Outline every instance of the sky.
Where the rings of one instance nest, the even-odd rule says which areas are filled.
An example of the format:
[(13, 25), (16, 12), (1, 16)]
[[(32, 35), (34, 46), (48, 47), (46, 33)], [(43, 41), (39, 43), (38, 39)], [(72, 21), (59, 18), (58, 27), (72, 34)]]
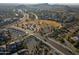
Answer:
[(0, 3), (24, 3), (31, 4), (44, 3), (79, 3), (79, 0), (0, 0)]

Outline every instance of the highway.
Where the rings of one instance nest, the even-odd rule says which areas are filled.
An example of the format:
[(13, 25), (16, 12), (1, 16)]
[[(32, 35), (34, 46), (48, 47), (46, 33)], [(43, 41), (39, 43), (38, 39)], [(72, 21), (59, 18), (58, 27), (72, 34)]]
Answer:
[[(41, 41), (49, 46), (57, 51), (63, 55), (73, 55), (75, 53), (72, 53), (66, 48), (61, 45), (60, 45), (54, 41), (51, 41), (56, 39), (54, 39), (46, 38), (42, 36), (41, 36), (37, 33), (33, 33), (33, 31), (26, 29), (26, 30), (18, 27), (12, 26), (6, 26), (6, 28), (12, 28), (20, 30), (26, 33), (26, 34), (29, 33), (29, 36), (28, 37), (31, 35), (35, 36), (37, 38)], [(29, 16), (29, 15), (27, 14), (24, 14), (24, 17), (21, 19), (22, 21), (26, 19), (27, 18), (28, 20)], [(20, 38), (22, 39), (26, 38), (26, 35), (24, 38)], [(26, 17), (27, 15), (28, 15), (28, 17)], [(36, 18), (37, 20), (37, 17)], [(16, 22), (15, 21), (15, 23), (16, 23)], [(10, 25), (10, 24), (9, 23), (9, 25)]]
[(41, 41), (46, 44), (60, 53), (64, 55), (64, 54), (67, 55), (73, 55), (75, 53), (69, 52), (71, 51), (61, 45), (59, 45), (55, 40), (54, 42), (55, 39), (46, 38), (42, 36), (41, 36), (37, 33), (33, 33), (33, 31), (27, 29), (25, 30), (21, 28), (12, 26), (12, 27), (9, 28), (13, 28), (26, 32), (27, 33), (28, 31), (29, 35), (28, 37), (31, 35), (35, 36), (37, 38)]
[(37, 15), (35, 13), (31, 12), (29, 13), (33, 15), (34, 15), (36, 20), (38, 20), (39, 19)]
[[(71, 52), (67, 49), (61, 45), (60, 45), (56, 42), (54, 41), (55, 39), (51, 39), (46, 37), (46, 38), (36, 34), (37, 35), (33, 35), (36, 37), (44, 43), (45, 43), (51, 47), (52, 48), (61, 53), (61, 54), (70, 55), (75, 54)], [(50, 40), (54, 40), (52, 41)]]
[(30, 16), (29, 13), (35, 16), (35, 20), (36, 18), (38, 21), (38, 16), (34, 13), (33, 12), (25, 13), (23, 11), (23, 14), (24, 16), (18, 20), (14, 21), (16, 22), (9, 23), (5, 25), (1, 26), (1, 28), (4, 28), (8, 26), (12, 25), (23, 22), (27, 19), (29, 20), (30, 19), (29, 16)]
[(26, 19), (30, 19), (29, 16), (29, 14), (27, 13), (23, 13), (24, 16), (22, 16), (24, 17), (19, 20), (25, 21)]

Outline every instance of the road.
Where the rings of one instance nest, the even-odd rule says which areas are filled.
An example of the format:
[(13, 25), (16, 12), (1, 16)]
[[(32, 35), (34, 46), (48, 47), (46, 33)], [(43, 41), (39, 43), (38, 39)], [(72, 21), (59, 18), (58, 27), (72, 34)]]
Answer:
[(70, 50), (69, 50), (61, 45), (60, 46), (57, 42), (56, 44), (56, 41), (52, 41), (56, 39), (54, 39), (46, 38), (42, 36), (38, 35), (40, 34), (34, 33), (33, 32), (33, 31), (27, 29), (25, 30), (21, 28), (17, 27), (13, 27), (15, 26), (9, 28), (13, 28), (26, 32), (27, 33), (28, 31), (29, 35), (28, 37), (31, 35), (35, 36), (37, 38), (41, 41), (49, 46), (62, 54), (69, 55), (73, 55), (75, 53), (71, 53)]
[[(41, 41), (49, 46), (62, 54), (68, 55), (72, 55), (73, 53), (72, 54), (69, 50), (58, 44), (54, 41), (50, 41), (54, 39), (49, 40), (51, 39), (47, 38), (49, 39), (43, 37), (36, 33), (34, 33), (31, 31), (27, 29), (26, 30), (18, 27), (10, 26), (6, 26), (6, 28), (12, 28), (20, 30), (26, 33), (28, 32), (30, 36), (31, 35), (32, 35), (39, 39)], [(26, 19), (27, 18), (28, 20), (29, 17), (29, 15), (28, 14), (24, 14), (24, 18), (23, 16), (22, 21)], [(36, 15), (36, 19), (39, 19), (37, 17)], [(28, 17), (26, 17), (27, 15)], [(16, 21), (15, 23), (17, 23)], [(35, 14), (34, 13), (34, 15), (35, 15)], [(28, 35), (28, 37), (29, 37), (29, 36)], [(26, 37), (25, 36), (25, 38), (26, 38)], [(23, 37), (23, 39), (24, 39), (24, 38)]]
[(23, 11), (23, 14), (24, 16), (18, 20), (14, 22), (1, 26), (1, 28), (4, 28), (8, 26), (12, 25), (23, 22), (27, 19), (31, 19), (28, 17), (30, 16), (29, 13), (35, 16), (35, 19), (38, 19), (38, 16), (34, 13), (33, 12), (25, 13)]
[(73, 55), (75, 53), (72, 53), (67, 49), (61, 45), (60, 45), (54, 41), (50, 41), (55, 39), (46, 38), (36, 34), (34, 36), (36, 37), (44, 43), (45, 43), (50, 46), (50, 47), (54, 49), (62, 54), (69, 55)]
[(29, 14), (27, 13), (23, 13), (24, 16), (22, 16), (24, 17), (19, 20), (25, 21), (26, 19), (30, 19), (29, 16)]
[(23, 15), (25, 15), (21, 18), (15, 21), (16, 22), (9, 23), (5, 25), (1, 26), (1, 28), (9, 27), (10, 26), (15, 24), (20, 23), (26, 20), (27, 19), (29, 19), (29, 14), (28, 13), (24, 13), (23, 11)]
[(29, 13), (33, 15), (34, 15), (36, 20), (38, 20), (39, 19), (37, 15), (35, 13), (31, 12)]

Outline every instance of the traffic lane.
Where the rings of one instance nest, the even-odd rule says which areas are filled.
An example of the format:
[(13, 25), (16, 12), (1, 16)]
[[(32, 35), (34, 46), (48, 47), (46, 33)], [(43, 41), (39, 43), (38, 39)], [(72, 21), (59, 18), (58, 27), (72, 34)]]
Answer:
[(75, 54), (69, 51), (69, 50), (65, 48), (60, 45), (59, 45), (52, 41), (48, 39), (46, 41), (52, 45), (52, 46), (56, 48), (60, 51), (67, 55), (73, 55)]

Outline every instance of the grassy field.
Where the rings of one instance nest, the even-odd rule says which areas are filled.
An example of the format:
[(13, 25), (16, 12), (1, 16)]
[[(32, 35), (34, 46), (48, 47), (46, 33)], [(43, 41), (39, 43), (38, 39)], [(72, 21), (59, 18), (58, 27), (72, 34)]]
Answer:
[(41, 26), (45, 26), (49, 25), (55, 28), (62, 28), (62, 25), (59, 23), (55, 21), (51, 20), (30, 20), (32, 21), (23, 22), (26, 24), (33, 23), (31, 24), (36, 24)]

